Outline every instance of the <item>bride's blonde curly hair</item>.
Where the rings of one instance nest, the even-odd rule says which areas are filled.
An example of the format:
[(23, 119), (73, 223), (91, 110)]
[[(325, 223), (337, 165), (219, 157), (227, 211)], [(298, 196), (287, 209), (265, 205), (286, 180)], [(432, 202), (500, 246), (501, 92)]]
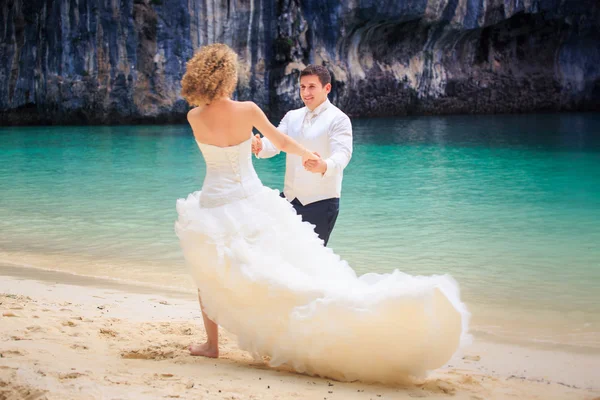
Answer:
[(215, 99), (231, 96), (236, 87), (238, 78), (237, 72), (238, 60), (237, 54), (228, 46), (224, 44), (217, 43), (202, 47), (187, 63), (186, 70), (181, 82), (182, 86), (181, 94), (190, 105), (198, 106), (210, 104)]

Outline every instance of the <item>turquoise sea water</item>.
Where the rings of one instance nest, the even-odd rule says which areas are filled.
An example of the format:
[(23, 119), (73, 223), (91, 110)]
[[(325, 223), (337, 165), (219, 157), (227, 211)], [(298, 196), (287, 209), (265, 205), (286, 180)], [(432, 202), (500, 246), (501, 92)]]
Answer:
[[(600, 114), (562, 114), (554, 115), (432, 117), (353, 120), (355, 145), (353, 158), (345, 173), (341, 212), (330, 245), (360, 273), (370, 271), (383, 272), (398, 268), (410, 274), (450, 273), (459, 281), (466, 302), (473, 312), (474, 333), (491, 337), (600, 349)], [(86, 276), (99, 276), (194, 292), (173, 229), (176, 199), (200, 188), (205, 170), (201, 156), (186, 125), (169, 126), (0, 128), (0, 264), (60, 270)], [(282, 188), (284, 155), (268, 160), (254, 160), (258, 172), (265, 185)]]

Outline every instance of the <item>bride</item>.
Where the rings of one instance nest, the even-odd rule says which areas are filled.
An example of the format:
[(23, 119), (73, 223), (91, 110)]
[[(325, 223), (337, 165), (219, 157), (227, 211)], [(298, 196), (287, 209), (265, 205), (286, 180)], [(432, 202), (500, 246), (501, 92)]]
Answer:
[(251, 147), (252, 129), (256, 128), (279, 149), (306, 161), (319, 157), (275, 128), (258, 106), (251, 102), (240, 102), (230, 99), (237, 84), (237, 55), (225, 44), (214, 44), (201, 48), (188, 63), (182, 82), (182, 95), (194, 108), (187, 114), (195, 139), (206, 163), (206, 176), (201, 190), (177, 201), (178, 218), (175, 227), (185, 258), (197, 286), (207, 337), (206, 343), (189, 347), (191, 354), (218, 358), (218, 325), (222, 326), (238, 338), (239, 346), (257, 357), (269, 357), (271, 366), (287, 365), (299, 372), (346, 380), (393, 382), (411, 376), (423, 376), (427, 371), (443, 366), (468, 338), (467, 330), (469, 313), (460, 299), (458, 284), (449, 276), (411, 276), (397, 270), (387, 274), (368, 273), (358, 277), (352, 268), (330, 249), (326, 248), (308, 223), (302, 222), (290, 203), (278, 195), (278, 191), (263, 186), (253, 167)]

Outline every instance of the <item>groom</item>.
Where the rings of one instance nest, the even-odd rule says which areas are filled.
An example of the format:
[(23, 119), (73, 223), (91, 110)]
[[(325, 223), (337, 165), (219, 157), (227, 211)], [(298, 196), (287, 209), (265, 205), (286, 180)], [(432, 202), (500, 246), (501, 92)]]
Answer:
[[(286, 169), (283, 196), (291, 203), (303, 220), (315, 225), (315, 231), (326, 246), (339, 213), (339, 203), (344, 169), (349, 162), (352, 155), (352, 127), (349, 117), (329, 101), (327, 97), (331, 90), (331, 75), (323, 65), (309, 65), (300, 73), (300, 95), (306, 107), (287, 112), (277, 129), (292, 137), (303, 145), (312, 150), (322, 158), (318, 161), (310, 160), (303, 165), (301, 157), (286, 153)], [(255, 135), (252, 145), (254, 154), (259, 158), (269, 158), (278, 154), (279, 150), (266, 138)]]

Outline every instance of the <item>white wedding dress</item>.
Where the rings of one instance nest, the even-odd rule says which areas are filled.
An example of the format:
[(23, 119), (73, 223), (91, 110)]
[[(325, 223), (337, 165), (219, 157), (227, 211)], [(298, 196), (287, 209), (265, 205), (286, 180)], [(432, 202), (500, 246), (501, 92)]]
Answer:
[(198, 143), (208, 167), (202, 190), (177, 201), (178, 219), (175, 226), (185, 257), (201, 295), (206, 315), (237, 337), (240, 347), (257, 356), (269, 356), (271, 366), (287, 365), (299, 372), (350, 381), (397, 382), (412, 376), (423, 376), (427, 371), (443, 366), (469, 337), (467, 333), (469, 313), (460, 299), (458, 284), (449, 276), (411, 276), (397, 270), (387, 274), (368, 273), (358, 277), (352, 268), (329, 248), (324, 247), (311, 225), (302, 221), (293, 208), (277, 191), (263, 186), (252, 165), (251, 138), (231, 147), (219, 147)]

